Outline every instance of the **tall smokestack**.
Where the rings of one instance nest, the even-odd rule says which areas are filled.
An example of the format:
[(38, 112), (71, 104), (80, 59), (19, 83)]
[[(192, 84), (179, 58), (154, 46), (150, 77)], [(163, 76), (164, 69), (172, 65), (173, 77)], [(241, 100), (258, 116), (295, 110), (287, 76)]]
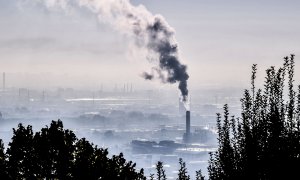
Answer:
[(186, 111), (186, 142), (189, 142), (190, 138), (190, 111), (188, 111), (190, 110)]
[(5, 76), (5, 72), (3, 72), (3, 91), (5, 91), (5, 85), (6, 81), (5, 83), (6, 77)]

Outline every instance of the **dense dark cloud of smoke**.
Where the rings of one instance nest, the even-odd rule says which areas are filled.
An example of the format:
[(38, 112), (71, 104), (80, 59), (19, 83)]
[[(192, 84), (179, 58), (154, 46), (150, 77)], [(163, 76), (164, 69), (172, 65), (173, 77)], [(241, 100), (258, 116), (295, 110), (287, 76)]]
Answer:
[[(154, 18), (154, 22), (148, 25), (147, 30), (149, 37), (149, 41), (147, 47), (157, 53), (159, 58), (159, 68), (155, 68), (158, 72), (159, 76), (163, 82), (174, 83), (179, 82), (179, 88), (183, 97), (185, 97), (188, 95), (187, 82), (189, 76), (187, 73), (187, 67), (180, 62), (178, 58), (178, 47), (176, 43), (172, 43), (172, 39), (175, 33), (170, 29), (168, 27), (163, 20), (159, 16)], [(144, 74), (144, 79), (148, 79), (154, 76), (150, 74)], [(165, 76), (162, 75), (161, 71), (167, 72), (167, 75)]]
[(156, 65), (152, 69), (151, 73), (143, 72), (142, 77), (147, 80), (159, 79), (164, 83), (179, 83), (178, 87), (183, 97), (184, 102), (187, 98), (188, 94), (187, 81), (189, 77), (186, 65), (182, 64), (179, 60), (178, 46), (175, 37), (173, 28), (169, 26), (169, 25), (161, 15), (154, 15), (150, 12), (142, 5), (135, 6), (131, 4), (129, 0), (51, 0), (33, 0), (36, 2), (42, 2), (49, 8), (54, 8), (58, 7), (67, 11), (70, 12), (76, 8), (87, 8), (97, 15), (100, 22), (112, 25), (117, 30), (123, 34), (133, 38), (135, 40), (136, 50), (140, 50), (140, 48), (145, 48), (148, 54), (144, 57), (149, 56), (154, 57)]

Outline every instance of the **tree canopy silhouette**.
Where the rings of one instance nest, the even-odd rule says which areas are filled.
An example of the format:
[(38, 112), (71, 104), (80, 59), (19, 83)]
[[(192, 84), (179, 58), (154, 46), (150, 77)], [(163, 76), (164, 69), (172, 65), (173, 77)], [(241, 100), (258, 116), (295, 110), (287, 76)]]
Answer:
[(241, 101), (242, 112), (240, 118), (230, 117), (227, 104), (224, 107), (224, 114), (222, 119), (221, 114), (217, 114), (218, 144), (218, 149), (215, 153), (211, 153), (208, 167), (209, 179), (214, 180), (235, 180), (241, 179), (248, 180), (264, 179), (262, 180), (285, 179), (294, 179), (294, 177), (299, 177), (297, 169), (300, 165), (300, 85), (297, 93), (294, 89), (294, 54), (289, 57), (285, 57), (283, 66), (276, 70), (273, 66), (266, 70), (266, 76), (264, 84), (264, 89), (257, 89), (255, 85), (257, 66), (253, 65), (252, 69), (251, 84), (251, 90), (244, 90), (244, 95)]
[(98, 148), (84, 138), (78, 140), (72, 131), (63, 129), (63, 122), (59, 120), (57, 121), (52, 121), (51, 125), (42, 129), (34, 134), (30, 125), (26, 127), (21, 124), (19, 124), (17, 129), (13, 129), (13, 135), (12, 140), (8, 145), (7, 151), (5, 152), (2, 141), (0, 139), (0, 173), (1, 179), (75, 179), (93, 179), (122, 180), (126, 179), (131, 180), (145, 180), (143, 169), (137, 171), (134, 163), (125, 159), (122, 153), (109, 158), (107, 149)]

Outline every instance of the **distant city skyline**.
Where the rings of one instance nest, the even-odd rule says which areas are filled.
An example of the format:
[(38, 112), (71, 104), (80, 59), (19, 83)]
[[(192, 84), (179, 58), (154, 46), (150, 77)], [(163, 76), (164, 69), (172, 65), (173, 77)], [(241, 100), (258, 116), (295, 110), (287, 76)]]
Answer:
[[(95, 15), (83, 8), (77, 9), (66, 13), (58, 9), (48, 9), (40, 5), (32, 5), (29, 1), (15, 0), (0, 0), (0, 73), (7, 72), (7, 87), (18, 86), (22, 87), (43, 88), (65, 85), (67, 87), (89, 87), (98, 86), (102, 83), (112, 86), (117, 83), (134, 82), (137, 86), (148, 88), (173, 87), (157, 82), (149, 82), (140, 77), (142, 72), (151, 70), (152, 65), (146, 59), (143, 53), (131, 49), (132, 39), (122, 35), (107, 24), (98, 22)], [(283, 63), (283, 57), (292, 53), (296, 54), (296, 80), (300, 81), (297, 73), (300, 66), (298, 59), (300, 54), (300, 12), (300, 2), (294, 0), (280, 1), (276, 0), (258, 1), (239, 1), (235, 0), (223, 1), (208, 0), (198, 1), (194, 0), (188, 1), (171, 0), (159, 1), (131, 0), (134, 5), (142, 4), (154, 14), (162, 14), (168, 22), (175, 30), (180, 49), (180, 56), (183, 63), (187, 65), (190, 77), (188, 86), (192, 89), (196, 89), (206, 85), (212, 85), (242, 87), (247, 86), (250, 81), (251, 64), (257, 63), (259, 71), (259, 80), (263, 81), (265, 68), (274, 65), (278, 67)], [(175, 90), (177, 85), (172, 85)]]

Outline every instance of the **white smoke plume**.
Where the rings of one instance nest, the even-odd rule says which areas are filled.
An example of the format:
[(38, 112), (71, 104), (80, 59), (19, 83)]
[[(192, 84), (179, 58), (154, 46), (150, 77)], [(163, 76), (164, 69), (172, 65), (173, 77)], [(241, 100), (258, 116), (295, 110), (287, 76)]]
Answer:
[(140, 48), (145, 48), (151, 57), (155, 57), (158, 62), (156, 66), (151, 68), (151, 73), (143, 72), (143, 78), (150, 80), (156, 78), (160, 79), (163, 83), (179, 83), (178, 87), (183, 98), (183, 102), (186, 102), (188, 96), (187, 81), (189, 77), (186, 70), (186, 66), (179, 61), (178, 54), (178, 48), (173, 29), (161, 15), (154, 15), (150, 12), (142, 5), (135, 6), (131, 4), (129, 0), (36, 0), (36, 2), (43, 3), (49, 8), (58, 7), (66, 10), (73, 7), (87, 8), (97, 15), (100, 22), (110, 24), (121, 33), (134, 38), (135, 45)]

